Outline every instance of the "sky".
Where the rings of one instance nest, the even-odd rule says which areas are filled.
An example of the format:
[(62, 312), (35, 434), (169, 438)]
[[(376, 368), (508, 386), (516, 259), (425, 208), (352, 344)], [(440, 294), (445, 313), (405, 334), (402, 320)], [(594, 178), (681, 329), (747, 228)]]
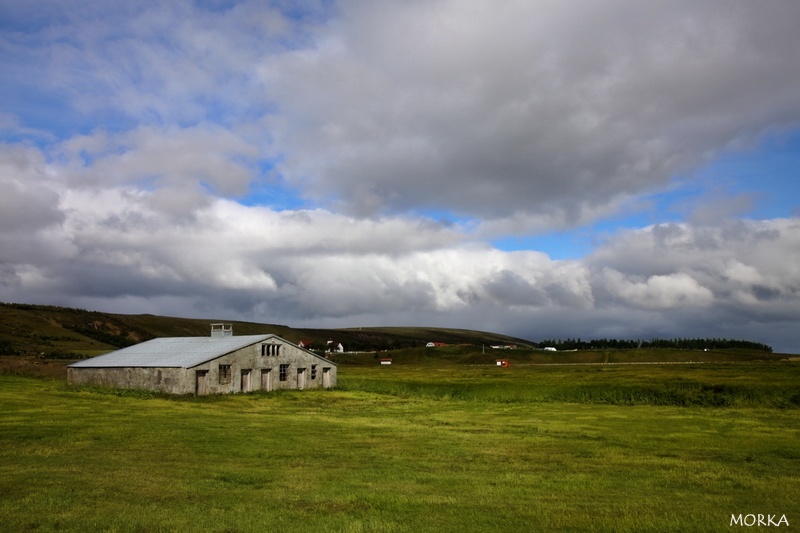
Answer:
[(551, 339), (733, 338), (768, 343), (778, 352), (800, 353), (800, 31), (800, 3), (789, 0), (506, 0), (357, 0), (241, 1), (231, 0), (3, 0), (0, 14), (0, 301), (68, 306), (109, 312), (252, 321), (302, 327), (425, 326), (467, 328), (508, 334), (535, 341)]

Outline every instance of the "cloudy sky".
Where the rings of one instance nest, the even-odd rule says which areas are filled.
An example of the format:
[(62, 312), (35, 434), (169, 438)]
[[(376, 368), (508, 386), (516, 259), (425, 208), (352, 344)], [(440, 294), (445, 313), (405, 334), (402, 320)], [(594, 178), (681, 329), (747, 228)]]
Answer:
[(800, 352), (800, 40), (800, 3), (790, 0), (602, 0), (395, 0), (203, 1), (3, 0), (0, 14), (0, 300), (81, 307), (103, 311), (259, 321), (302, 327), (424, 325), (497, 331), (531, 339), (574, 338), (726, 337), (766, 342), (779, 351)]

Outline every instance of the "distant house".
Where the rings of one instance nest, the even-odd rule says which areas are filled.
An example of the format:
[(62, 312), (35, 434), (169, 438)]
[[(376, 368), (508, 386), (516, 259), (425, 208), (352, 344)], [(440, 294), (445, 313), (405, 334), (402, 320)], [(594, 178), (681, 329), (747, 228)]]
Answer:
[(322, 388), (335, 387), (337, 382), (337, 364), (272, 334), (239, 336), (233, 336), (231, 326), (227, 324), (212, 324), (211, 337), (190, 337), (158, 338), (73, 364), (68, 366), (68, 382), (72, 384), (88, 384), (119, 388), (145, 389), (176, 394), (206, 394), (244, 392), (259, 390)]
[(517, 345), (513, 344), (509, 345), (492, 345), (491, 348), (496, 349), (516, 349), (517, 347)]
[(558, 350), (554, 347), (544, 347), (544, 351), (550, 351), (554, 352)]
[(435, 347), (440, 347), (447, 346), (447, 344), (443, 342), (428, 342), (426, 345), (426, 347), (430, 348)]
[(344, 349), (343, 345), (339, 342), (329, 340), (326, 344), (326, 352), (333, 353), (343, 353)]

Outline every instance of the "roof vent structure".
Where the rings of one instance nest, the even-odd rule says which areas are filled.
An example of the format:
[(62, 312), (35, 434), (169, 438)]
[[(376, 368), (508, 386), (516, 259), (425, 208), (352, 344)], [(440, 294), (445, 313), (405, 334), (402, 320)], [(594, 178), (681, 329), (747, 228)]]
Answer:
[(232, 324), (216, 323), (211, 325), (211, 338), (218, 338), (229, 337), (233, 335), (232, 330)]

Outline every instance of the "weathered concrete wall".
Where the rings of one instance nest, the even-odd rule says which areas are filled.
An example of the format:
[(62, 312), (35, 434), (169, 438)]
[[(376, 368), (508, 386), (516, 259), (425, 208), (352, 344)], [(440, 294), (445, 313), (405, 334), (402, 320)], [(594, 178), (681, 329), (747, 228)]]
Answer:
[[(205, 381), (207, 394), (238, 392), (247, 392), (247, 381), (242, 379), (242, 371), (250, 371), (249, 382), (249, 391), (266, 389), (271, 390), (304, 388), (336, 387), (337, 378), (337, 368), (331, 361), (310, 353), (305, 350), (277, 339), (270, 339), (267, 343), (257, 343), (188, 370), (193, 373), (191, 380), (197, 381), (196, 372), (206, 372)], [(220, 382), (220, 365), (230, 365), (230, 383)], [(283, 364), (289, 365), (283, 381), (280, 370)], [(268, 371), (267, 376), (262, 377), (262, 371)], [(269, 346), (262, 350), (262, 344)]]
[(146, 389), (175, 394), (194, 393), (194, 383), (190, 383), (187, 389), (186, 369), (178, 368), (68, 368), (68, 383), (73, 384), (87, 384), (115, 388)]
[[(68, 383), (73, 384), (90, 384), (115, 388), (147, 389), (174, 394), (211, 394), (284, 389), (335, 387), (337, 383), (337, 366), (330, 361), (276, 338), (263, 343), (259, 342), (192, 368), (68, 368)], [(229, 365), (229, 379), (221, 379), (220, 370), (221, 365)], [(285, 374), (281, 374), (281, 365), (287, 365)]]

